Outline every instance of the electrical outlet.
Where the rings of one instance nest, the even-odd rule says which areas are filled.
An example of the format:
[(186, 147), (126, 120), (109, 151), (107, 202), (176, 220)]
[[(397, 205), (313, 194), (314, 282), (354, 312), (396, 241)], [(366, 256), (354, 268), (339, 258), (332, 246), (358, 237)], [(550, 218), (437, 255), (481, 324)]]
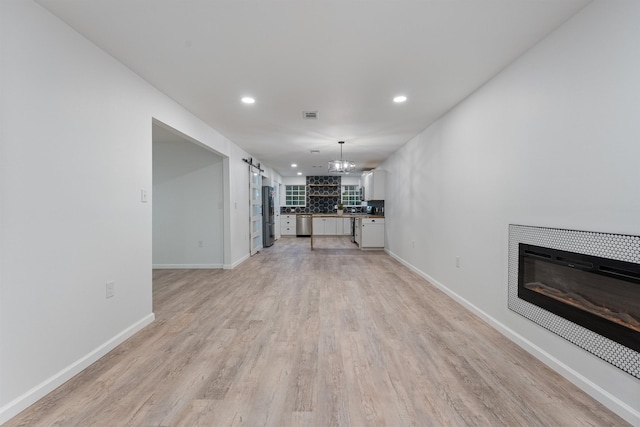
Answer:
[(412, 241), (412, 248), (415, 248), (415, 241)]
[(106, 297), (107, 299), (111, 298), (115, 296), (115, 282), (113, 281), (111, 281), (106, 283)]
[(460, 257), (456, 257), (456, 268), (460, 268)]
[(199, 242), (198, 240), (198, 246), (199, 248), (203, 248), (204, 247), (204, 243), (201, 239)]
[(143, 203), (147, 203), (148, 201), (148, 193), (146, 189), (142, 189), (141, 192), (141, 202)]

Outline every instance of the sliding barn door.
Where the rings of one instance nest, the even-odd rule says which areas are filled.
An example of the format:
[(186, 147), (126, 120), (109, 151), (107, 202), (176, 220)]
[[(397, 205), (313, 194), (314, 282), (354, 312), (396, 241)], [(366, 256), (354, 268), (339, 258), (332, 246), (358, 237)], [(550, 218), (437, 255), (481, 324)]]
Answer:
[(250, 196), (250, 254), (253, 255), (259, 251), (263, 247), (262, 232), (262, 178), (258, 170), (249, 166)]

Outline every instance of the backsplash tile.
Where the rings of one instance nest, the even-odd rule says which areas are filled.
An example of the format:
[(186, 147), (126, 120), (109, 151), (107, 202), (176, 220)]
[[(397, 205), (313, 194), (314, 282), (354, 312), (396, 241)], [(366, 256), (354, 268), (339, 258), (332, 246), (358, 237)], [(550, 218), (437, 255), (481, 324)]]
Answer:
[(306, 179), (306, 183), (307, 185), (312, 184), (334, 184), (341, 185), (341, 176), (307, 176)]

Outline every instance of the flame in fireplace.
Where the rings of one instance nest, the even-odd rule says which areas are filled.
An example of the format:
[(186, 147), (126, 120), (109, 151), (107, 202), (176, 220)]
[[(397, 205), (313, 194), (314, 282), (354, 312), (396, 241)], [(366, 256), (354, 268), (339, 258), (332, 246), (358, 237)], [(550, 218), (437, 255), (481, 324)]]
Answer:
[(523, 285), (528, 289), (559, 301), (588, 312), (611, 321), (634, 330), (640, 332), (640, 320), (636, 319), (628, 313), (615, 312), (606, 307), (597, 306), (580, 295), (576, 293), (565, 292), (556, 288), (548, 286), (540, 282), (533, 282)]

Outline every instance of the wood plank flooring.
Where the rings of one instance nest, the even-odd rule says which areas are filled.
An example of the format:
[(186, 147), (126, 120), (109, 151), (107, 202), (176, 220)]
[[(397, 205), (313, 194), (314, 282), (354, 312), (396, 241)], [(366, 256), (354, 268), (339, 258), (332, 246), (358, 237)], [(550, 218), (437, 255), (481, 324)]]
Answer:
[(313, 253), (306, 238), (283, 238), (233, 270), (154, 270), (154, 302), (155, 322), (6, 424), (10, 426), (435, 426), (622, 426), (625, 422), (382, 251), (357, 251), (347, 238), (316, 238)]

